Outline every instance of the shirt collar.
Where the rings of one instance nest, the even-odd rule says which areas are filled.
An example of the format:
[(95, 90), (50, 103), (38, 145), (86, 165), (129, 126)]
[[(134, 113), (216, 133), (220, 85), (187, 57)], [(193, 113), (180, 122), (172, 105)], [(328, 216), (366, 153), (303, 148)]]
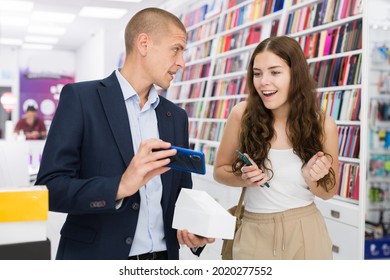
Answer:
[[(117, 78), (120, 85), (120, 87), (122, 91), (123, 97), (125, 101), (136, 96), (137, 100), (139, 100), (139, 97), (137, 93), (131, 85), (123, 76), (118, 69), (115, 72)], [(148, 100), (151, 105), (152, 108), (154, 109), (158, 106), (160, 99), (156, 88), (154, 84), (149, 91)]]

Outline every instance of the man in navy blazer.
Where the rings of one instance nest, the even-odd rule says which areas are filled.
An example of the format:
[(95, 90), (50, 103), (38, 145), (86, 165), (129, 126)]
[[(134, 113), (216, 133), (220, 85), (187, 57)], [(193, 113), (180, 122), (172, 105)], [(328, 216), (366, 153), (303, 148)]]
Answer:
[(62, 90), (59, 104), (51, 125), (44, 150), (36, 184), (47, 185), (49, 192), (49, 207), (51, 211), (69, 213), (61, 230), (61, 237), (56, 259), (179, 259), (179, 243), (188, 245), (198, 256), (204, 245), (215, 240), (192, 234), (185, 230), (176, 230), (171, 228), (175, 203), (181, 188), (192, 188), (191, 173), (172, 170), (165, 166), (176, 150), (168, 148), (172, 145), (188, 148), (189, 144), (188, 133), (188, 118), (185, 111), (162, 96), (158, 96), (154, 84), (166, 90), (179, 69), (184, 67), (183, 53), (186, 45), (186, 29), (178, 18), (166, 11), (155, 8), (146, 8), (132, 17), (125, 30), (126, 58), (123, 67), (102, 80), (91, 81), (68, 84)]

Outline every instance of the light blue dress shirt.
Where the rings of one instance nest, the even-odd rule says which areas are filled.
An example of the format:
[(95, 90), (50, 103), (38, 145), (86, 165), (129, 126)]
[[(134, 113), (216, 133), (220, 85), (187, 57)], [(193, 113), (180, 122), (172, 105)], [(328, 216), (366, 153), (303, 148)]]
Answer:
[[(161, 251), (166, 250), (166, 245), (164, 231), (162, 207), (161, 208), (162, 188), (161, 176), (155, 176), (145, 185), (139, 189), (141, 200), (138, 223), (129, 256), (143, 254), (148, 252)], [(140, 107), (140, 98), (134, 89), (118, 70), (116, 70), (116, 75), (122, 91), (126, 106), (129, 119), (134, 151), (136, 154), (141, 141), (152, 138), (159, 139), (159, 135), (156, 115), (155, 110), (159, 103), (159, 98), (156, 88), (152, 87), (149, 92), (148, 99), (142, 109)]]

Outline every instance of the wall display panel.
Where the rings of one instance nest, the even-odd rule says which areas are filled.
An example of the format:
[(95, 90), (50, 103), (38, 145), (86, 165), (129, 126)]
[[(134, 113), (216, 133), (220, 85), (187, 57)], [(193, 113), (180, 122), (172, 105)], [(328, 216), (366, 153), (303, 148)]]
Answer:
[(19, 75), (20, 87), (19, 118), (22, 118), (28, 106), (33, 106), (37, 109), (38, 115), (44, 122), (48, 130), (59, 101), (61, 91), (63, 86), (68, 83), (74, 82), (75, 70), (75, 58), (73, 53), (69, 52), (53, 51), (49, 53), (45, 53), (30, 51), (25, 51), (21, 54), (20, 61)]

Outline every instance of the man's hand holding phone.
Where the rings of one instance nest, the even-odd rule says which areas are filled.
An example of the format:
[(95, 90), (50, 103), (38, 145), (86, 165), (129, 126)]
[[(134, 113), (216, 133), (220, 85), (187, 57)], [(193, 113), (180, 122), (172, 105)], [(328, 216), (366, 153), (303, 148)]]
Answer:
[[(127, 168), (123, 174), (120, 181), (116, 199), (118, 200), (134, 194), (152, 178), (167, 172), (170, 168), (166, 166), (171, 162), (169, 158), (175, 156), (177, 152), (175, 149), (170, 149), (171, 145), (170, 143), (157, 139), (148, 139), (141, 142), (138, 149)], [(159, 150), (159, 152), (151, 152), (155, 150)]]
[(177, 153), (170, 157), (170, 162), (166, 166), (172, 169), (189, 172), (200, 174), (205, 174), (206, 172), (205, 161), (205, 157), (203, 152), (193, 150), (174, 146), (169, 147), (177, 151)]

